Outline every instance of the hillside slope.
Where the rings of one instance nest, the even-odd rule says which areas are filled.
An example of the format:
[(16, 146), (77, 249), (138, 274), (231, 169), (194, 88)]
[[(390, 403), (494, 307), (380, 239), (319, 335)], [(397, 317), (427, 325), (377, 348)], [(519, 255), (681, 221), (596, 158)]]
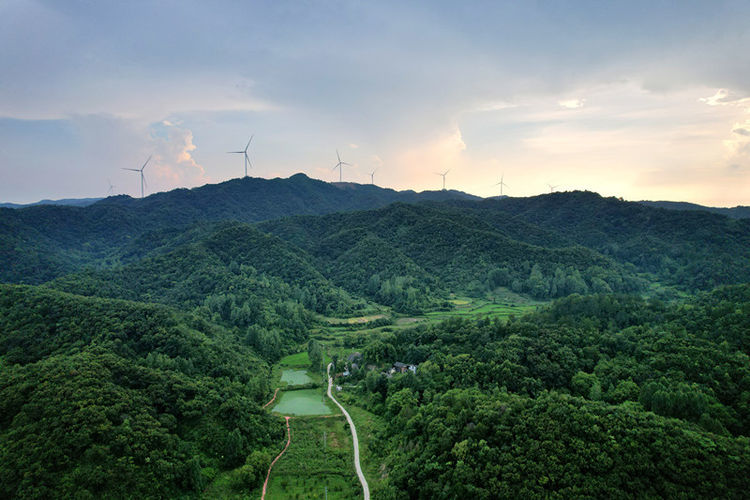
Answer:
[(36, 287), (0, 285), (0, 488), (6, 496), (24, 498), (101, 497), (172, 497), (200, 491), (206, 481), (203, 470), (234, 468), (252, 452), (260, 453), (280, 435), (280, 429), (261, 407), (269, 391), (265, 374), (269, 366), (222, 328), (162, 306), (82, 297)]
[(750, 219), (733, 219), (717, 214), (700, 211), (681, 211), (650, 207), (634, 202), (626, 202), (613, 198), (604, 198), (595, 193), (577, 191), (522, 198), (509, 198), (476, 202), (447, 202), (473, 211), (485, 221), (495, 226), (503, 225), (508, 218), (513, 218), (562, 235), (571, 242), (587, 247), (621, 262), (633, 264), (639, 271), (652, 273), (667, 283), (694, 289), (709, 289), (722, 284), (750, 282)]
[(478, 199), (470, 195), (454, 191), (417, 192), (409, 191), (400, 192), (375, 186), (346, 183), (333, 184), (311, 179), (300, 173), (286, 179), (242, 178), (192, 189), (179, 189), (138, 199), (125, 196), (110, 197), (87, 207), (37, 206), (20, 209), (0, 209), (0, 282), (37, 284), (87, 266), (107, 267), (120, 262), (119, 250), (141, 235), (170, 228), (187, 227), (199, 221), (231, 221), (254, 222), (298, 214), (323, 214), (340, 211), (368, 209), (381, 207), (396, 201), (415, 202), (425, 200)]

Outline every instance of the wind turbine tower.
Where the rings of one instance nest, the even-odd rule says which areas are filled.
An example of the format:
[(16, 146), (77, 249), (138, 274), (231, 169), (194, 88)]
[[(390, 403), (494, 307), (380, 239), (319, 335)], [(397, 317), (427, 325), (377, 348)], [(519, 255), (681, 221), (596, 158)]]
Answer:
[(145, 163), (143, 165), (140, 169), (126, 168), (122, 168), (125, 170), (133, 171), (138, 172), (140, 173), (141, 187), (141, 198), (145, 197), (144, 196), (144, 187), (146, 184), (145, 177), (143, 172), (145, 168), (149, 162), (152, 157), (153, 156), (149, 156)]
[(351, 166), (351, 164), (342, 161), (339, 154), (338, 150), (336, 150), (338, 162), (332, 169), (333, 171), (337, 168), (339, 169), (340, 173), (340, 181), (338, 182), (343, 182), (343, 167), (344, 165), (349, 166)]
[(442, 176), (442, 190), (445, 190), (446, 174), (451, 170), (449, 169), (442, 173), (436, 173), (436, 175), (438, 175)]
[(242, 154), (244, 161), (244, 173), (245, 171), (244, 177), (248, 177), (247, 173), (248, 163), (252, 167), (249, 157), (247, 153), (250, 144), (255, 134), (251, 135), (251, 136), (244, 149), (240, 151), (232, 151), (227, 154)]
[(508, 185), (504, 183), (504, 173), (503, 175), (502, 173), (500, 182), (499, 182), (494, 186), (500, 186), (501, 190), (500, 196), (503, 196), (503, 187), (509, 187)]
[(550, 193), (554, 192), (559, 186), (560, 185), (555, 185), (547, 184), (550, 189)]
[(374, 185), (374, 174), (376, 173), (377, 169), (376, 169), (369, 174), (371, 177), (371, 185)]

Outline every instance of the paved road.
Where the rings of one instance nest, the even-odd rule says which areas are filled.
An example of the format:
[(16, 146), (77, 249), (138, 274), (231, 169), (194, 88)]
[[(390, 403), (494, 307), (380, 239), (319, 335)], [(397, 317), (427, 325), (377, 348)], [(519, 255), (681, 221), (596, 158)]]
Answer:
[(340, 409), (342, 411), (348, 422), (352, 433), (354, 453), (354, 460), (356, 472), (363, 488), (364, 498), (366, 500), (370, 499), (369, 487), (360, 465), (359, 448), (357, 434), (355, 426), (349, 414), (339, 402), (332, 396), (332, 384), (333, 380), (330, 374), (332, 363), (329, 363), (327, 368), (328, 380), (328, 396)]

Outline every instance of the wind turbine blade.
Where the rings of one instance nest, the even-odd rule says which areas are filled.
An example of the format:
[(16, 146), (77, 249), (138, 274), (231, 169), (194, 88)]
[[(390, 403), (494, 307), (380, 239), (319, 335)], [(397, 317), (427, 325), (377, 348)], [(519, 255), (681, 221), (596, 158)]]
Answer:
[(446, 170), (444, 174), (441, 175), (448, 175), (446, 174), (450, 172), (450, 169), (449, 169), (447, 170)]
[(123, 168), (121, 169), (132, 171), (138, 172), (142, 171), (139, 169), (127, 168)]
[(148, 188), (148, 187), (145, 175), (143, 175), (142, 178), (143, 182), (145, 187)]
[(152, 155), (151, 154), (143, 165), (140, 170), (142, 171), (146, 166), (148, 164), (152, 157)]
[(346, 162), (341, 162), (341, 165), (352, 166), (352, 165)]
[(243, 151), (229, 151), (231, 152), (227, 152), (227, 154), (241, 154), (245, 152)]
[(338, 150), (336, 149), (337, 158), (340, 165), (341, 161), (340, 156)]
[(250, 138), (248, 142), (245, 147), (243, 152), (246, 152), (254, 136), (254, 133)]
[(244, 155), (245, 159), (251, 168), (252, 168), (252, 162), (246, 152)]

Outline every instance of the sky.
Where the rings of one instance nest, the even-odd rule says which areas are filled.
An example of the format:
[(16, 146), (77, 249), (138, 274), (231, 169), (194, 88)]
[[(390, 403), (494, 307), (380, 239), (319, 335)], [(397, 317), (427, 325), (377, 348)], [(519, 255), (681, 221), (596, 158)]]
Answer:
[(110, 193), (140, 196), (139, 174), (123, 168), (140, 168), (149, 156), (146, 193), (226, 181), (244, 175), (243, 156), (226, 152), (242, 149), (252, 134), (250, 175), (264, 178), (285, 177), (300, 172), (325, 181), (338, 181), (336, 150), (342, 155), (345, 181), (368, 183), (374, 170), (375, 184), (396, 189), (440, 189), (446, 169), (446, 187), (484, 196), (500, 194), (499, 180), (505, 180), (504, 195), (527, 196), (557, 190), (585, 189), (630, 200), (681, 200), (716, 206), (750, 205), (750, 2), (744, 1), (409, 1), (332, 1), (202, 2), (189, 0), (148, 2), (0, 0), (0, 201), (23, 203), (49, 198), (103, 197)]

